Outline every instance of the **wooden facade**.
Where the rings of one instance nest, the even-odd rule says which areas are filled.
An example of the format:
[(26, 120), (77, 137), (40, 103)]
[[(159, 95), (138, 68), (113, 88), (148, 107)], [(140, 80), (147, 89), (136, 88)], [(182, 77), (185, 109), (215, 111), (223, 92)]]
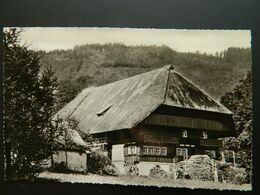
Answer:
[(218, 149), (222, 146), (222, 142), (219, 138), (232, 134), (233, 127), (233, 123), (227, 122), (230, 116), (226, 115), (218, 115), (218, 113), (210, 113), (198, 111), (193, 111), (167, 106), (160, 106), (142, 122), (133, 128), (114, 131), (94, 135), (107, 144), (108, 153), (111, 158), (112, 149), (112, 145), (124, 144), (124, 152), (125, 162), (131, 161), (136, 162), (167, 162), (171, 163), (177, 161), (185, 159), (192, 155), (201, 154), (212, 154), (211, 158), (218, 158)]

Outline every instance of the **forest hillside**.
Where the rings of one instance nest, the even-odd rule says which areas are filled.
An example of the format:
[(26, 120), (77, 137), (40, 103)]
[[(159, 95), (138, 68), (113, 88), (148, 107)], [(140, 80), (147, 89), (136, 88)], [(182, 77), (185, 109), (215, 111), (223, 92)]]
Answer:
[(69, 50), (56, 50), (48, 52), (40, 51), (42, 67), (49, 66), (53, 69), (58, 79), (59, 89), (57, 93), (58, 101), (57, 109), (61, 108), (78, 94), (84, 88), (92, 86), (98, 86), (112, 82), (161, 67), (168, 64), (173, 64), (176, 70), (209, 94), (218, 101), (225, 93), (229, 92), (238, 84), (239, 80), (244, 79), (251, 67), (251, 52), (250, 48), (228, 48), (227, 50), (211, 55), (203, 54), (198, 52), (194, 53), (188, 53), (178, 52), (166, 46), (128, 46), (118, 43), (114, 44), (88, 44), (75, 47)]

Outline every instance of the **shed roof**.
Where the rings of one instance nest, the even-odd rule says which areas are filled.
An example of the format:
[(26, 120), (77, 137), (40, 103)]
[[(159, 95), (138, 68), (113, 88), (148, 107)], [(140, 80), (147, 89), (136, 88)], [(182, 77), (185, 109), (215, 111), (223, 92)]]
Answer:
[(79, 127), (83, 130), (88, 130), (92, 133), (98, 133), (122, 129), (128, 129), (132, 128), (144, 120), (148, 116), (158, 107), (161, 105), (167, 105), (177, 107), (215, 112), (227, 114), (232, 114), (229, 110), (208, 95), (182, 76), (173, 70), (173, 66), (169, 65), (162, 68), (151, 71), (98, 87), (84, 89), (80, 94), (64, 107), (55, 115), (63, 118), (72, 117), (77, 119), (79, 123)]
[(64, 133), (65, 133), (64, 131), (63, 134), (58, 137), (56, 141), (58, 145), (58, 148), (74, 150), (83, 150), (90, 149), (87, 146), (87, 144), (82, 138), (78, 132), (76, 130), (68, 129), (67, 134), (66, 140), (65, 142), (65, 137)]

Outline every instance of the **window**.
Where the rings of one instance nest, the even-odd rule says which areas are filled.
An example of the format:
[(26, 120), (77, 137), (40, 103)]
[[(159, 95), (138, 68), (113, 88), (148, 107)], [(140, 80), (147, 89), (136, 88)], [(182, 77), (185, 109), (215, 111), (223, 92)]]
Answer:
[(151, 146), (143, 146), (142, 149), (142, 154), (145, 155), (153, 155), (162, 156), (166, 156), (167, 154), (167, 147)]
[(182, 148), (177, 148), (176, 151), (176, 156), (182, 156)]
[(160, 155), (161, 153), (161, 148), (159, 147), (155, 147), (155, 155)]
[(202, 135), (203, 139), (207, 139), (208, 137), (208, 136), (207, 132), (203, 131)]
[(162, 156), (166, 156), (167, 154), (167, 147), (162, 147), (161, 150), (161, 154)]
[(187, 157), (188, 155), (188, 149), (186, 148), (176, 148), (176, 156), (182, 156)]
[(128, 155), (134, 154), (138, 153), (137, 152), (136, 146), (128, 146)]
[(143, 154), (148, 154), (148, 146), (143, 146)]
[(150, 155), (154, 155), (154, 147), (153, 146), (149, 146), (148, 149), (148, 154)]
[(183, 130), (182, 132), (182, 136), (183, 138), (187, 138), (188, 136), (188, 134), (187, 130)]
[(216, 159), (216, 151), (212, 150), (211, 153), (211, 158)]

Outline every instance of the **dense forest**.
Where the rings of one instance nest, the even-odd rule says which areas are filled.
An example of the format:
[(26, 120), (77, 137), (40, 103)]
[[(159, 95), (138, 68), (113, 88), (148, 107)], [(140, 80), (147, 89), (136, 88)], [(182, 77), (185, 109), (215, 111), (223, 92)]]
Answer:
[(247, 73), (251, 68), (251, 52), (250, 48), (229, 48), (223, 52), (218, 52), (214, 55), (203, 54), (198, 52), (194, 53), (186, 53), (178, 52), (166, 46), (128, 46), (118, 43), (113, 44), (88, 44), (75, 47), (69, 50), (56, 50), (48, 52), (40, 51), (42, 68), (49, 65), (53, 70), (58, 78), (59, 88), (57, 95), (58, 104), (57, 110), (67, 103), (72, 99), (84, 88), (92, 86), (98, 86), (138, 74), (151, 70), (156, 69), (168, 64), (173, 64), (176, 70), (209, 94), (213, 97), (218, 100), (226, 93), (231, 91), (238, 83), (241, 79), (245, 78)]

